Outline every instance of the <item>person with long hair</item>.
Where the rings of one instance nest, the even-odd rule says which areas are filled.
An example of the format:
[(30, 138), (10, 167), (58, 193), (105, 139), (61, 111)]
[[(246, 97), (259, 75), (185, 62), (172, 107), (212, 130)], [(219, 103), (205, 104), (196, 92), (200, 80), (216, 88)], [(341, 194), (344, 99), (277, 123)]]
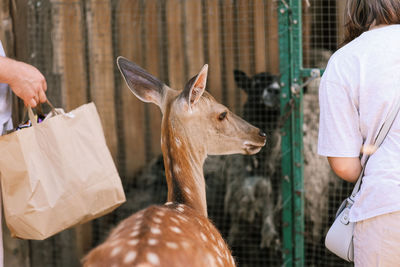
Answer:
[(343, 46), (333, 54), (322, 77), (319, 92), (320, 114), (320, 125), (318, 143), (318, 153), (327, 157), (331, 167), (338, 176), (349, 182), (355, 182), (359, 176), (364, 162), (360, 155), (367, 153), (371, 154), (366, 166), (362, 184), (350, 213), (350, 221), (356, 222), (354, 233), (354, 255), (355, 266), (400, 266), (400, 116), (396, 118), (386, 138), (379, 148), (371, 147), (383, 122), (400, 99), (400, 0), (348, 0), (345, 15), (345, 37)]

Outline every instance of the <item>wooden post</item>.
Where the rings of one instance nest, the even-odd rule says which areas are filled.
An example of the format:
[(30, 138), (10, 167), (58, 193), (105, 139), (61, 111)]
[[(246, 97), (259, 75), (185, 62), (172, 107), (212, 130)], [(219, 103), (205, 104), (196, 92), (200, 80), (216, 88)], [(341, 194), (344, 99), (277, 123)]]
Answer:
[(116, 115), (115, 112), (114, 85), (114, 72), (115, 60), (113, 59), (112, 46), (111, 21), (111, 9), (110, 2), (104, 1), (86, 0), (86, 13), (89, 54), (90, 97), (96, 104), (100, 116), (108, 146), (115, 162), (117, 157)]
[[(144, 166), (146, 162), (145, 129), (144, 119), (145, 115), (144, 105), (130, 90), (123, 79), (122, 75), (118, 74), (120, 80), (119, 87), (122, 105), (122, 114), (118, 114), (123, 118), (123, 131), (125, 154), (125, 178), (132, 178), (137, 171)], [(144, 68), (141, 30), (142, 26), (140, 0), (121, 0), (117, 7), (118, 19), (117, 23), (118, 35), (118, 48), (119, 54), (134, 62)]]
[(207, 31), (208, 35), (208, 60), (209, 66), (208, 83), (207, 88), (211, 93), (218, 101), (222, 101), (223, 96), (222, 79), (222, 67), (221, 63), (222, 59), (222, 49), (220, 40), (221, 38), (220, 34), (221, 34), (220, 16), (219, 7), (219, 1), (213, 0), (207, 0), (207, 15), (208, 27)]
[[(251, 20), (253, 14), (253, 10), (251, 8), (253, 1), (245, 0), (238, 0), (236, 9), (237, 15), (237, 22), (236, 26), (237, 34), (237, 61), (238, 59), (237, 66), (240, 70), (245, 72), (248, 76), (252, 76), (254, 73), (254, 65), (251, 64), (255, 62), (252, 52), (254, 42), (253, 38)], [(239, 114), (241, 113), (242, 107), (247, 99), (247, 94), (243, 90), (238, 88), (236, 92), (235, 103)]]
[(14, 38), (15, 42), (14, 49), (15, 53), (13, 53), (17, 59), (25, 62), (29, 62), (29, 56), (30, 50), (29, 45), (30, 45), (29, 41), (28, 22), (28, 13), (29, 7), (26, 2), (26, 0), (13, 0), (12, 4), (13, 29), (15, 34)]
[(183, 2), (180, 0), (168, 0), (166, 3), (166, 13), (167, 27), (168, 55), (168, 64), (169, 86), (175, 89), (183, 89), (185, 82), (185, 69), (183, 55), (182, 50), (183, 52), (182, 28), (183, 24), (182, 17), (182, 6)]
[(254, 20), (254, 35), (255, 67), (255, 74), (266, 71), (266, 39), (265, 16), (265, 7), (264, 0), (253, 0)]
[[(161, 67), (160, 42), (162, 41), (161, 30), (159, 27), (161, 18), (158, 11), (161, 8), (158, 0), (147, 0), (145, 10), (145, 22), (146, 36), (145, 41), (146, 69), (156, 77), (160, 79)], [(161, 110), (155, 105), (145, 105), (148, 107), (149, 117), (149, 124), (151, 136), (151, 139), (147, 141), (150, 143), (150, 157), (152, 158), (161, 154), (161, 147), (160, 143), (161, 137)]]
[(198, 73), (204, 63), (203, 38), (202, 15), (202, 2), (197, 0), (188, 0), (184, 2), (185, 6), (185, 35), (184, 33), (185, 41), (185, 46), (186, 52), (185, 57), (187, 60), (187, 72), (185, 78), (185, 82)]
[(238, 54), (238, 67), (249, 75), (253, 75), (253, 67), (251, 63), (253, 63), (251, 52), (252, 42), (253, 42), (252, 38), (251, 29), (252, 31), (251, 22), (252, 11), (250, 7), (251, 3), (247, 0), (238, 0), (237, 7), (237, 38), (238, 50), (237, 48)]
[(63, 107), (68, 111), (88, 102), (86, 73), (85, 50), (85, 44), (83, 24), (82, 1), (60, 0), (51, 0), (52, 8), (57, 10), (57, 16), (53, 16), (53, 47), (54, 51), (53, 58), (53, 72), (61, 77), (61, 91)]
[(224, 75), (223, 80), (224, 87), (227, 88), (227, 105), (232, 111), (237, 112), (237, 107), (235, 104), (236, 85), (234, 79), (235, 60), (234, 37), (234, 5), (232, 0), (224, 0), (222, 4), (221, 13), (223, 17), (222, 28), (223, 52), (223, 71)]
[(278, 31), (278, 16), (277, 3), (274, 1), (267, 1), (266, 9), (267, 35), (267, 54), (268, 52), (267, 61), (267, 71), (273, 74), (279, 74), (279, 47), (278, 36), (279, 38)]

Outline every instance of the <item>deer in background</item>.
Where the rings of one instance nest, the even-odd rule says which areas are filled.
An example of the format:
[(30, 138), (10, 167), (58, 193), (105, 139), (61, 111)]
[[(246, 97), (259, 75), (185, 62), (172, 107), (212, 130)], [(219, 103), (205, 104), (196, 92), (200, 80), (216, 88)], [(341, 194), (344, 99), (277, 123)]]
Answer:
[(198, 74), (189, 80), (182, 91), (173, 90), (135, 64), (120, 56), (116, 62), (129, 88), (141, 101), (153, 103), (160, 107), (163, 115), (161, 129), (161, 140), (168, 190), (168, 202), (163, 205), (151, 206), (132, 215), (120, 223), (111, 233), (106, 241), (90, 252), (83, 260), (85, 267), (156, 266), (208, 267), (217, 266), (235, 266), (235, 262), (227, 245), (218, 231), (207, 217), (207, 208), (203, 164), (208, 155), (237, 154), (256, 154), (265, 145), (266, 134), (229, 111), (226, 107), (219, 103), (205, 90), (208, 66), (204, 65)]
[(281, 89), (279, 83), (279, 76), (264, 72), (249, 76), (244, 72), (240, 70), (234, 70), (234, 78), (237, 86), (243, 90), (247, 95), (247, 100), (243, 107), (243, 118), (255, 126), (266, 132), (269, 137), (269, 141), (268, 150), (264, 150), (260, 153), (248, 159), (253, 161), (254, 168), (259, 171), (254, 171), (258, 176), (266, 173), (255, 166), (262, 166), (267, 164), (267, 172), (272, 173), (276, 170), (277, 158), (279, 161), (280, 147), (280, 129), (281, 125), (280, 106), (280, 97)]

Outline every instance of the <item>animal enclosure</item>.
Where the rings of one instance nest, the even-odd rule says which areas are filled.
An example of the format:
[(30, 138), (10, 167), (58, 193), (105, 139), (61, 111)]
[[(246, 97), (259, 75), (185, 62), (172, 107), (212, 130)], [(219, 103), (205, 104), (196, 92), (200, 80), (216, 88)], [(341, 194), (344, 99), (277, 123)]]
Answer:
[[(251, 123), (267, 132), (267, 146), (256, 156), (209, 156), (204, 165), (209, 216), (231, 248), (238, 266), (348, 266), (323, 248), (323, 238), (334, 212), (348, 190), (348, 185), (341, 182), (330, 171), (325, 159), (318, 157), (316, 153), (318, 122), (318, 78), (304, 87), (293, 109), (287, 109), (290, 92), (285, 90), (295, 81), (288, 77), (297, 71), (301, 72), (298, 84), (306, 83), (312, 68), (323, 69), (332, 53), (336, 50), (343, 34), (343, 0), (84, 0), (2, 0), (0, 5), (1, 39), (8, 55), (36, 66), (45, 75), (49, 88), (47, 94), (54, 105), (69, 110), (90, 101), (95, 102), (101, 117), (107, 142), (119, 171), (128, 201), (108, 216), (63, 232), (45, 241), (21, 241), (5, 236), (7, 266), (79, 266), (79, 260), (92, 248), (101, 242), (117, 223), (131, 214), (151, 204), (163, 204), (166, 200), (167, 190), (160, 144), (161, 114), (157, 107), (143, 104), (127, 88), (115, 64), (117, 56), (121, 55), (136, 63), (173, 88), (181, 90), (186, 82), (207, 62), (209, 66), (207, 90), (219, 101)], [(305, 163), (288, 160), (288, 155), (295, 154), (294, 146), (288, 145), (286, 131), (288, 121), (292, 122), (291, 130)], [(285, 171), (300, 168), (305, 175), (299, 180), (294, 176), (285, 177)], [(14, 100), (15, 122), (19, 123), (22, 112), (21, 103)], [(287, 203), (304, 199), (303, 215)], [(288, 64), (290, 57), (298, 53), (303, 61)], [(296, 35), (295, 28), (300, 27), (300, 35)], [(286, 179), (292, 180), (291, 184), (285, 184)]]

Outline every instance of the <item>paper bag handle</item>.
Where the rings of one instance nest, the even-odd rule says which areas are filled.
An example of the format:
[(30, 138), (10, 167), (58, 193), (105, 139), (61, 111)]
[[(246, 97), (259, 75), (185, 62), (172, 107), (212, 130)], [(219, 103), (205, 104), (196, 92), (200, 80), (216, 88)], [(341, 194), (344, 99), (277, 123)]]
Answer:
[[(36, 126), (38, 124), (37, 121), (37, 120), (34, 113), (33, 112), (32, 108), (30, 107), (26, 108), (28, 109), (28, 115), (30, 120), (32, 124), (32, 126)], [(47, 98), (47, 100), (45, 103), (47, 103), (51, 108), (51, 112), (53, 112), (55, 114), (59, 114), (59, 113), (55, 108), (50, 102)]]

